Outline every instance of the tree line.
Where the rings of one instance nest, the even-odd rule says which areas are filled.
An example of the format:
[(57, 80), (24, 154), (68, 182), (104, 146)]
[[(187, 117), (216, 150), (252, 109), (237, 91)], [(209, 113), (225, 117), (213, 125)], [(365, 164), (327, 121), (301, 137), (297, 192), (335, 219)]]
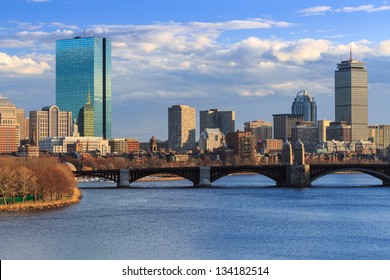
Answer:
[(0, 194), (4, 205), (9, 203), (14, 204), (16, 197), (21, 197), (24, 204), (28, 196), (33, 196), (33, 202), (51, 200), (51, 201), (60, 199), (67, 195), (72, 195), (73, 191), (76, 186), (76, 181), (71, 171), (64, 165), (54, 158), (28, 158), (0, 157)]

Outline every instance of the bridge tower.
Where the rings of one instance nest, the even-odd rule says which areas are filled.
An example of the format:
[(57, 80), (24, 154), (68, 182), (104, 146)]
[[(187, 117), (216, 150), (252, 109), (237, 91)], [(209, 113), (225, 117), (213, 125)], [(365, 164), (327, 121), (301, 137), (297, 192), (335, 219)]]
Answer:
[(293, 145), (293, 149), (288, 141), (284, 143), (282, 151), (283, 163), (287, 165), (286, 183), (279, 183), (278, 186), (287, 187), (311, 187), (310, 174), (310, 166), (305, 164), (305, 155), (304, 144), (299, 140)]
[(287, 141), (283, 144), (282, 151), (282, 163), (285, 164), (292, 165), (293, 161), (293, 157), (291, 143), (290, 145), (289, 141)]

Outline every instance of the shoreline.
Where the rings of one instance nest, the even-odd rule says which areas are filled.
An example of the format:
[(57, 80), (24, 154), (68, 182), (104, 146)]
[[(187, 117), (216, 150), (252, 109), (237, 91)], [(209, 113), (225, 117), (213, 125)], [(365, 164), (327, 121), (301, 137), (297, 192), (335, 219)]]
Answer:
[(74, 188), (74, 192), (72, 196), (72, 197), (54, 201), (49, 201), (41, 202), (43, 201), (35, 202), (19, 203), (8, 205), (1, 205), (0, 207), (0, 211), (5, 212), (31, 211), (32, 210), (40, 210), (64, 207), (80, 203), (82, 196), (81, 192), (79, 188)]

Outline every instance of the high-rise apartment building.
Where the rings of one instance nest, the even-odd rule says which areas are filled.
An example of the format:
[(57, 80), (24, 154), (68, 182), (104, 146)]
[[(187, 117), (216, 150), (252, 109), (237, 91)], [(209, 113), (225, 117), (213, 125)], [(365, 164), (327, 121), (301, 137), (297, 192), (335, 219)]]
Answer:
[(292, 114), (300, 114), (304, 116), (304, 121), (310, 121), (316, 123), (317, 121), (317, 108), (316, 103), (310, 93), (306, 90), (302, 90), (297, 93), (297, 95), (292, 104)]
[(60, 111), (58, 107), (54, 105), (50, 106), (42, 107), (42, 110), (32, 111), (29, 112), (30, 120), (30, 142), (39, 145), (39, 142), (47, 137), (64, 137), (71, 136), (72, 130), (72, 113)]
[(20, 127), (17, 121), (17, 117), (16, 108), (14, 104), (7, 98), (0, 95), (0, 154), (6, 153), (7, 154), (17, 152), (18, 148), (20, 144)]
[(70, 111), (74, 117), (78, 117), (80, 111), (88, 99), (89, 92), (94, 113), (94, 136), (107, 139), (111, 138), (112, 115), (111, 102), (111, 38), (83, 37), (76, 37), (72, 39), (56, 40), (56, 105), (63, 111)]
[(256, 155), (256, 151), (254, 137), (251, 132), (247, 132), (239, 131), (238, 129), (238, 131), (226, 134), (226, 142), (227, 148), (229, 148), (234, 149), (235, 153), (239, 158), (240, 159), (254, 159)]
[(351, 133), (352, 141), (363, 140), (367, 140), (368, 136), (368, 78), (367, 71), (365, 68), (365, 63), (358, 61), (352, 59), (352, 55), (350, 55), (350, 59), (337, 64), (337, 69), (335, 72), (335, 121), (337, 122), (346, 121), (348, 125), (351, 125)]
[(302, 114), (297, 115), (295, 114), (273, 114), (273, 117), (274, 139), (280, 139), (284, 141), (288, 140), (289, 142), (291, 139), (291, 130), (292, 126), (296, 125), (297, 122), (299, 122), (303, 121), (304, 117)]
[(209, 109), (211, 110), (200, 111), (200, 132), (202, 132), (207, 128), (216, 128), (220, 129), (223, 134), (225, 135), (230, 132), (234, 132), (235, 130), (235, 112), (233, 111), (221, 111), (218, 109)]
[(196, 109), (186, 105), (174, 105), (168, 109), (168, 147), (177, 151), (187, 151), (193, 149), (195, 145), (196, 116)]

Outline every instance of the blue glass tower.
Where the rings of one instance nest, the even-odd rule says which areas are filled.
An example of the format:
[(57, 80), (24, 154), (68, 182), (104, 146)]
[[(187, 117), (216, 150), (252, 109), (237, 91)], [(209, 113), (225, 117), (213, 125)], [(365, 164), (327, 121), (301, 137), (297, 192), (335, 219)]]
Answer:
[(111, 64), (111, 39), (107, 38), (87, 37), (75, 37), (71, 39), (56, 40), (56, 105), (63, 111), (71, 111), (73, 116), (78, 116), (81, 109), (87, 101), (89, 92), (94, 112), (94, 136), (107, 139), (111, 138), (112, 120), (111, 87), (111, 75), (112, 71)]
[(304, 90), (298, 92), (297, 95), (292, 104), (292, 114), (300, 114), (304, 116), (304, 121), (311, 121), (315, 123), (317, 123), (317, 108), (316, 103), (311, 95), (308, 91)]

